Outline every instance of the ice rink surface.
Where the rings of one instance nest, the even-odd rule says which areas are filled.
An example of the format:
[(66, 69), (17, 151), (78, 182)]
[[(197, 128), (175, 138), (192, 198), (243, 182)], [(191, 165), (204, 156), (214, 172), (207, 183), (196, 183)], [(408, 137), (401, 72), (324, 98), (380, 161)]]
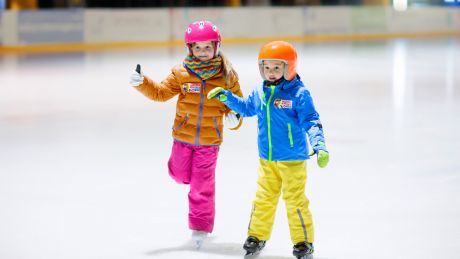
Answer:
[[(258, 161), (255, 118), (248, 118), (239, 131), (225, 131), (217, 167), (217, 213), (214, 233), (199, 252), (190, 243), (190, 232), (187, 226), (187, 186), (177, 185), (168, 175), (166, 167), (172, 144), (171, 128), (175, 112), (175, 99), (165, 103), (152, 102), (128, 85), (128, 79), (137, 62), (143, 66), (144, 73), (157, 80), (165, 78), (174, 64), (182, 62), (186, 48), (161, 48), (100, 51), (65, 54), (4, 55), (0, 57), (0, 259), (36, 259), (243, 258), (242, 248), (256, 187)], [(309, 160), (307, 192), (314, 219), (316, 259), (425, 258), (460, 259), (460, 39), (431, 39), (328, 43), (295, 43), (299, 53), (299, 73), (312, 94), (323, 123), (331, 160), (327, 169), (320, 169), (313, 160)], [(257, 66), (257, 55), (261, 44), (226, 45), (224, 41), (223, 50), (239, 73), (242, 89), (246, 95), (261, 81)], [(293, 259), (284, 202), (280, 200), (273, 232), (260, 259)]]

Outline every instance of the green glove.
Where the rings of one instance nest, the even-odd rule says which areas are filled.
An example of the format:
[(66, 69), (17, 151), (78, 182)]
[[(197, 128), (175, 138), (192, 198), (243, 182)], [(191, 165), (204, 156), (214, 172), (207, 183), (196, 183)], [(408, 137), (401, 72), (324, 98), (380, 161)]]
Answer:
[(225, 90), (221, 87), (217, 87), (213, 89), (208, 93), (207, 98), (210, 99), (216, 98), (220, 101), (223, 102), (227, 100), (227, 96), (224, 94), (226, 90)]
[(323, 150), (319, 150), (317, 154), (317, 163), (320, 168), (322, 168), (326, 167), (329, 161), (329, 153)]

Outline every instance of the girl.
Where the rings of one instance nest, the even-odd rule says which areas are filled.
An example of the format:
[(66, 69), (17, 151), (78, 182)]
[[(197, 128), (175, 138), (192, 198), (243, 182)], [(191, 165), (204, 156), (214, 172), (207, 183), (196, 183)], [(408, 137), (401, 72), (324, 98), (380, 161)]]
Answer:
[(293, 248), (293, 255), (298, 258), (312, 258), (314, 236), (312, 218), (309, 208), (309, 201), (304, 193), (307, 178), (306, 169), (306, 161), (310, 154), (305, 135), (308, 135), (313, 150), (311, 154), (317, 153), (317, 162), (320, 167), (325, 167), (330, 159), (325, 144), (322, 125), (308, 90), (303, 84), (296, 71), (297, 57), (295, 48), (289, 43), (282, 41), (274, 41), (263, 46), (259, 54), (259, 64), (260, 72), (264, 82), (258, 87), (246, 98), (241, 98), (222, 88), (216, 88), (208, 94), (208, 99), (216, 98), (243, 116), (252, 116), (257, 115), (258, 121), (259, 165), (259, 178), (257, 183), (258, 187), (251, 215), (248, 231), (248, 237), (243, 247), (247, 252), (248, 257), (260, 252), (271, 235), (278, 200), (281, 193), (285, 202)]
[(242, 96), (237, 75), (230, 63), (219, 49), (221, 44), (221, 37), (218, 28), (209, 21), (198, 21), (189, 25), (185, 33), (185, 43), (189, 53), (182, 63), (173, 67), (170, 75), (160, 83), (155, 82), (141, 73), (139, 64), (130, 79), (130, 84), (147, 97), (155, 101), (166, 101), (178, 95), (175, 117), (172, 134), (174, 140), (171, 155), (168, 162), (169, 174), (178, 184), (190, 184), (190, 191), (188, 195), (189, 205), (189, 227), (192, 231), (192, 238), (196, 243), (198, 249), (201, 245), (204, 239), (213, 230), (215, 213), (215, 170), (219, 147), (223, 139), (223, 115), (225, 115), (230, 129), (236, 129), (241, 125), (242, 121), (238, 115), (233, 113), (220, 102), (215, 100), (208, 100), (205, 96), (213, 89), (220, 86), (238, 96)]

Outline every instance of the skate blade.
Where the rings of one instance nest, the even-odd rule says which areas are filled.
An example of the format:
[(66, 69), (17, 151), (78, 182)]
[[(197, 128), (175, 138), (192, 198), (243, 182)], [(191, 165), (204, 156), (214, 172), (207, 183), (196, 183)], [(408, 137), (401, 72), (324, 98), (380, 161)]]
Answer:
[(195, 241), (195, 248), (198, 250), (200, 250), (203, 244), (203, 241)]
[(251, 259), (257, 257), (260, 253), (260, 251), (259, 251), (252, 253), (248, 253), (248, 251), (244, 257), (244, 259)]
[(313, 255), (311, 254), (307, 254), (309, 255), (300, 256), (302, 257), (297, 257), (297, 259), (313, 259)]

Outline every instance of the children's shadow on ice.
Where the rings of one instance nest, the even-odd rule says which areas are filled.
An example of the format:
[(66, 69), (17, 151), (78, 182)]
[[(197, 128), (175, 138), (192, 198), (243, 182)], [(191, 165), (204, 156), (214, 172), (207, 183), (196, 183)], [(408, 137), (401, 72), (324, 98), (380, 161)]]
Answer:
[(145, 254), (149, 256), (153, 256), (167, 253), (184, 252), (188, 252), (205, 253), (222, 255), (242, 257), (243, 253), (242, 245), (233, 243), (217, 243), (213, 242), (214, 237), (208, 237), (205, 241), (201, 248), (199, 249), (196, 248), (193, 241), (190, 241), (178, 246), (163, 248), (150, 251)]
[[(191, 252), (212, 254), (228, 256), (236, 257), (241, 258), (244, 256), (244, 251), (241, 244), (229, 243), (217, 243), (213, 242), (213, 237), (209, 237), (205, 242), (202, 247), (198, 250), (194, 245), (193, 241), (190, 241), (178, 246), (163, 248), (150, 251), (145, 253), (148, 256), (154, 256), (167, 253), (184, 252)], [(261, 253), (256, 259), (293, 259), (293, 257), (269, 256), (265, 256)]]

